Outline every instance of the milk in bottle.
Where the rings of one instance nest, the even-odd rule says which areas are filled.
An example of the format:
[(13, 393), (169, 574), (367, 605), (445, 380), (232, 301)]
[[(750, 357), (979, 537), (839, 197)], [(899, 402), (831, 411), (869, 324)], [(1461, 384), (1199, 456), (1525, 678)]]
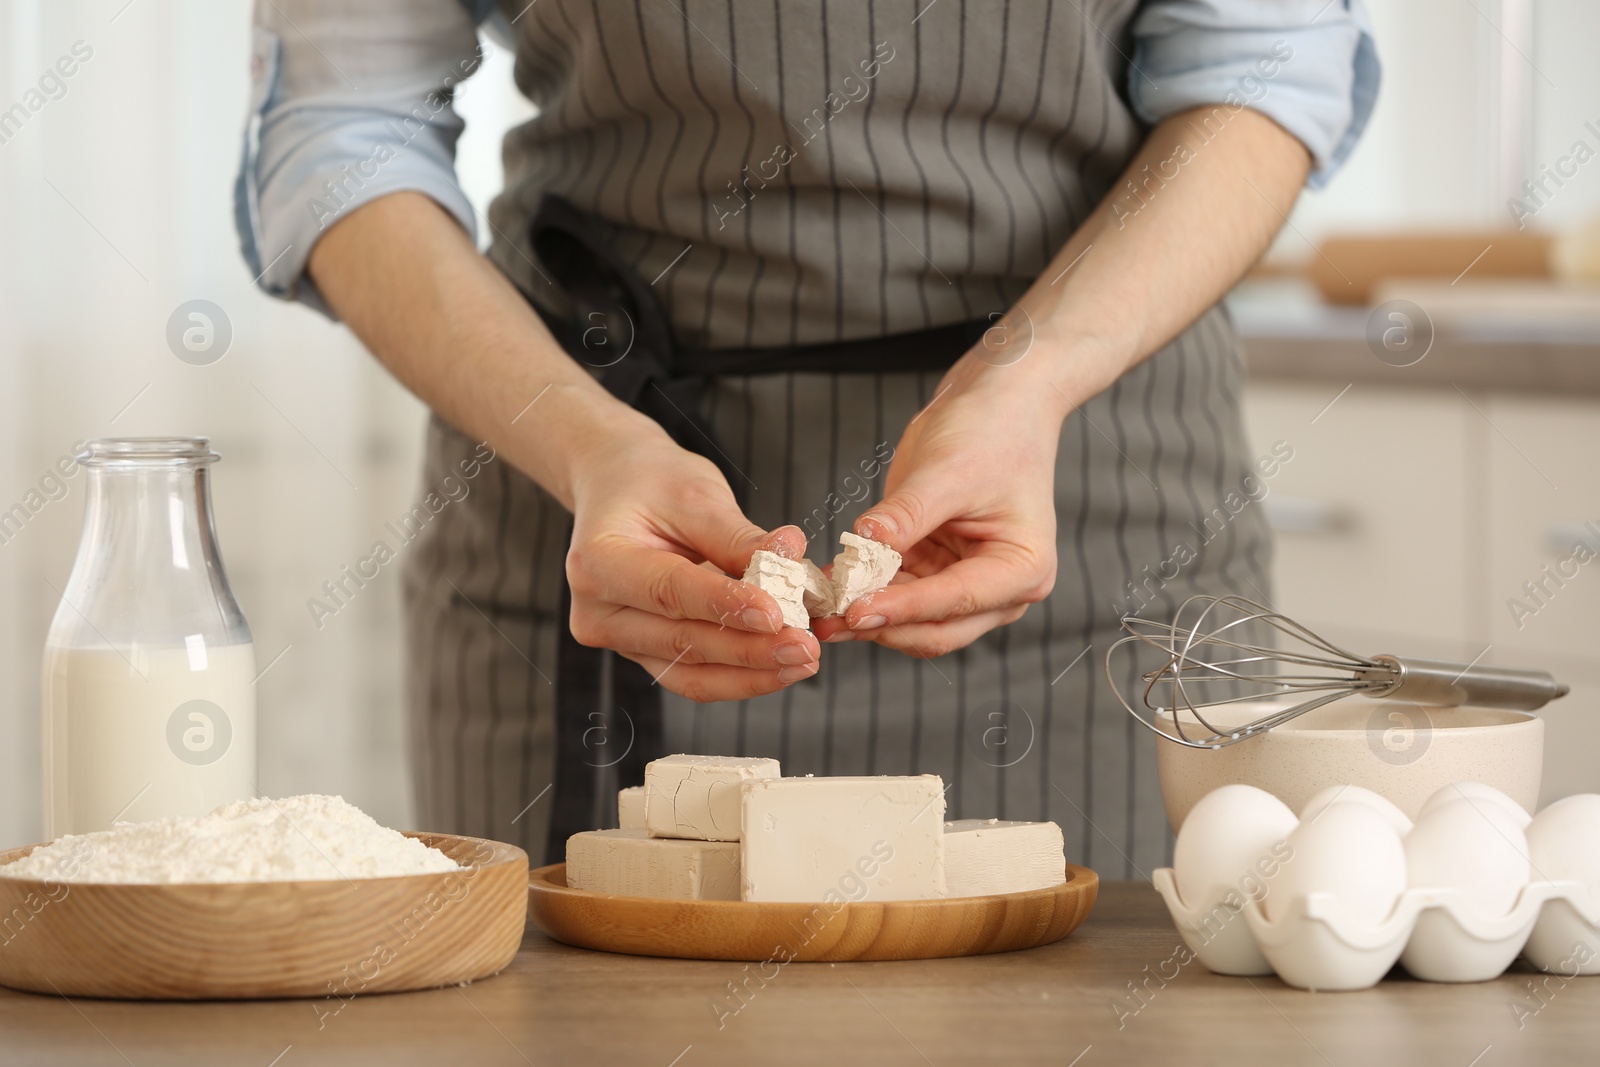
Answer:
[(208, 470), (217, 457), (206, 438), (128, 438), (91, 441), (79, 460), (86, 470), (87, 498), (82, 542), (46, 642), (43, 668), (45, 837), (109, 828), (114, 820), (137, 821), (175, 815), (201, 815), (226, 802), (256, 795), (255, 663), (250, 633), (223, 571), (211, 508)]

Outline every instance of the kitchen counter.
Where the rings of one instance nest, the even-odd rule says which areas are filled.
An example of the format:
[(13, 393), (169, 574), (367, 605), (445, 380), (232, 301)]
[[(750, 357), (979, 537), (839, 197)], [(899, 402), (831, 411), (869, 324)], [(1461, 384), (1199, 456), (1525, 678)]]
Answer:
[[(1288, 988), (1272, 978), (1224, 978), (1174, 960), (1179, 941), (1156, 893), (1145, 883), (1109, 883), (1086, 925), (1059, 944), (1025, 952), (963, 959), (891, 963), (789, 964), (762, 986), (752, 978), (742, 1008), (728, 990), (747, 976), (743, 964), (622, 957), (569, 948), (530, 931), (514, 964), (498, 977), (461, 989), (324, 1001), (134, 1003), (45, 997), (0, 990), (0, 1062), (7, 1064), (135, 1065), (214, 1064), (290, 1067), (306, 1064), (377, 1065), (641, 1064), (650, 1067), (696, 1067), (707, 1064), (848, 1064), (879, 1065), (1184, 1063), (1189, 1064), (1442, 1064), (1455, 1066), (1592, 1062), (1600, 1012), (1600, 977), (1558, 981), (1519, 967), (1494, 982), (1452, 987), (1395, 978), (1365, 992), (1312, 994)], [(1545, 981), (1542, 1002), (1528, 987)]]
[(1252, 380), (1325, 382), (1336, 387), (1352, 383), (1408, 387), (1437, 387), (1581, 397), (1600, 397), (1600, 344), (1569, 339), (1518, 339), (1439, 334), (1426, 357), (1412, 367), (1394, 367), (1376, 358), (1361, 335), (1304, 334), (1286, 330), (1246, 334), (1242, 338), (1246, 367)]
[(1241, 336), (1247, 367), (1252, 380), (1320, 382), (1340, 386), (1353, 383), (1576, 396), (1600, 396), (1600, 293), (1583, 298), (1590, 311), (1540, 306), (1539, 288), (1507, 294), (1502, 287), (1465, 287), (1457, 293), (1444, 284), (1411, 288), (1415, 306), (1426, 307), (1435, 336), (1425, 356), (1410, 366), (1396, 367), (1378, 358), (1368, 340), (1369, 320), (1380, 314), (1373, 309), (1329, 306), (1307, 297), (1302, 286), (1253, 282), (1237, 289), (1228, 302)]

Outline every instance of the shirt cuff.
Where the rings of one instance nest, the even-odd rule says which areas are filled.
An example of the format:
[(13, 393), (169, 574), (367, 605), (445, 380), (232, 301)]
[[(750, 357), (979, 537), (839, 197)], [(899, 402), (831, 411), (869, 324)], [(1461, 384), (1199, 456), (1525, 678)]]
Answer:
[(1210, 104), (1238, 110), (1246, 106), (1265, 114), (1302, 142), (1314, 159), (1309, 185), (1320, 189), (1346, 161), (1366, 127), (1376, 101), (1381, 71), (1368, 16), (1361, 0), (1157, 0), (1141, 11), (1134, 25), (1135, 48), (1129, 86), (1131, 103), (1139, 117), (1152, 124), (1178, 112)]
[(328, 95), (279, 103), (275, 101), (280, 43), (276, 33), (257, 27), (253, 38), (251, 107), (235, 194), (235, 216), (243, 255), (259, 286), (271, 295), (298, 300), (336, 319), (305, 271), (313, 247), (328, 227), (360, 206), (396, 191), (416, 191), (433, 198), (475, 239), (474, 209), (454, 178), (454, 149), (464, 125), (451, 106), (449, 92), (423, 87), (418, 91), (366, 93), (351, 101)]

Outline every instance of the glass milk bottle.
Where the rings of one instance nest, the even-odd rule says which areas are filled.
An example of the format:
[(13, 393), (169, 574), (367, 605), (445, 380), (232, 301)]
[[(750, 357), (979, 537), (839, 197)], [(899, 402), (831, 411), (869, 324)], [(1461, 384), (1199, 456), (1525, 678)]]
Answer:
[(130, 438), (92, 440), (79, 459), (85, 470), (87, 499), (81, 544), (46, 641), (43, 668), (45, 838), (109, 828), (115, 822), (204, 814), (220, 804), (254, 796), (256, 775), (255, 664), (250, 631), (230, 588), (219, 553), (209, 490), (209, 466), (219, 458), (205, 438)]

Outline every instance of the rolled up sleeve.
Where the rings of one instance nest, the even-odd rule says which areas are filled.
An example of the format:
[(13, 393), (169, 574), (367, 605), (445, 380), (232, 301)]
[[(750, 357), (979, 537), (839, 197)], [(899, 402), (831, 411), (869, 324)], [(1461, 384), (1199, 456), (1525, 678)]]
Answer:
[(1151, 124), (1186, 109), (1209, 105), (1249, 107), (1268, 116), (1302, 142), (1314, 160), (1309, 185), (1320, 188), (1347, 159), (1369, 121), (1377, 95), (1381, 73), (1369, 18), (1361, 0), (1152, 0), (1141, 8), (1132, 26), (1135, 47), (1129, 87), (1131, 103), (1140, 117)]
[(464, 125), (451, 106), (453, 88), (477, 69), (482, 60), (472, 5), (451, 0), (258, 0), (252, 42), (252, 92), (235, 195), (235, 215), (244, 257), (262, 289), (275, 296), (300, 300), (331, 315), (305, 272), (311, 250), (326, 229), (359, 206), (389, 193), (411, 189), (433, 198), (471, 234), (475, 232), (473, 208), (455, 180), (455, 145)]

